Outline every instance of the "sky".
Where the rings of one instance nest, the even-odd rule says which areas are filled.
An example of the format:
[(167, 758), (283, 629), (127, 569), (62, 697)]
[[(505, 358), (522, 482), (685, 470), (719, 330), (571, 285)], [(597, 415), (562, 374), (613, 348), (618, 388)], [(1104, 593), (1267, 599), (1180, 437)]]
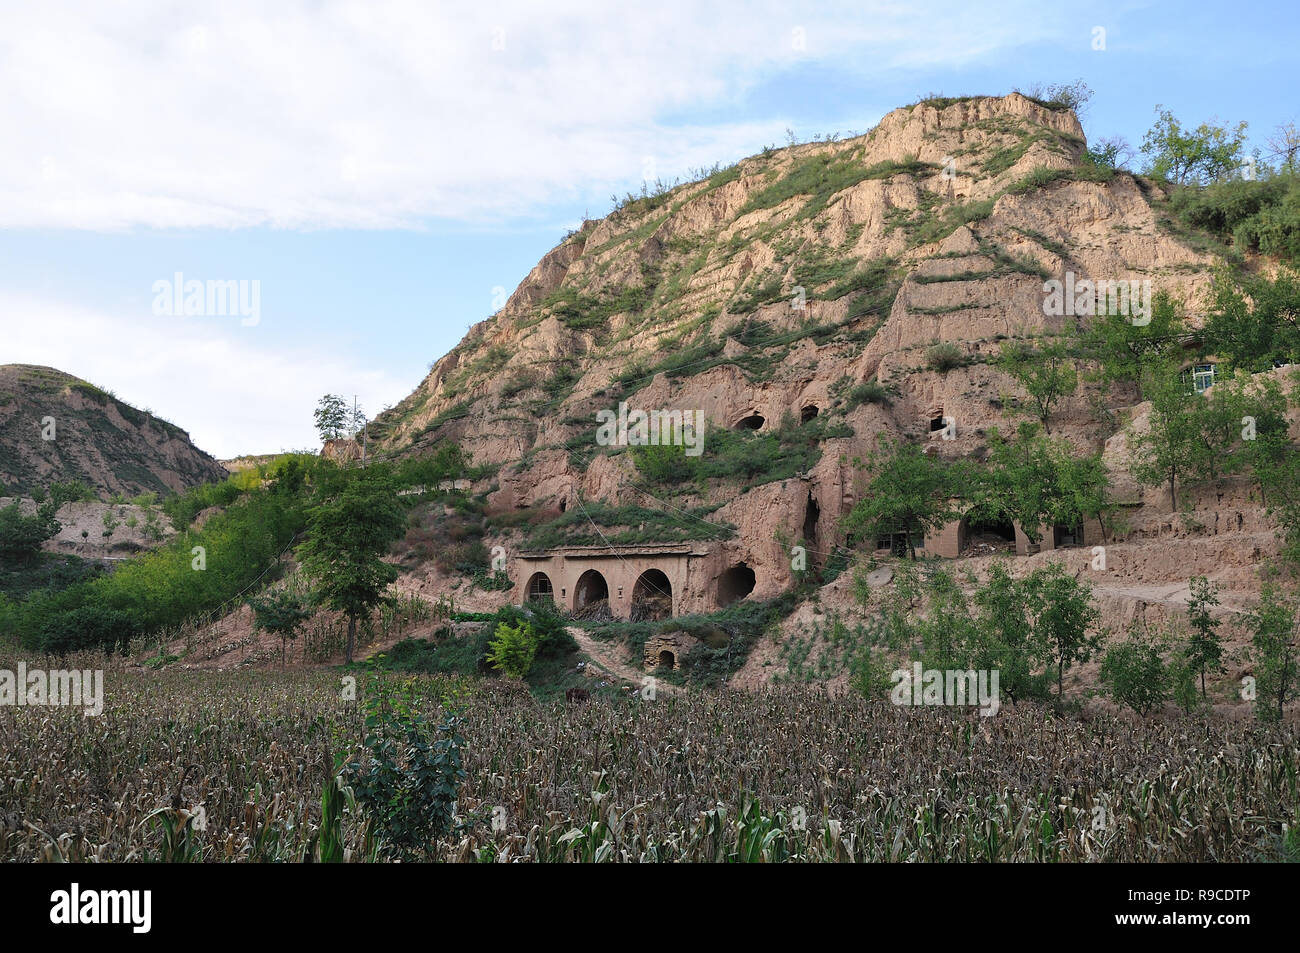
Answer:
[[(614, 195), (744, 157), (795, 136), (869, 131), (888, 111), (928, 95), (993, 95), (1082, 79), (1095, 93), (1081, 118), (1090, 139), (1121, 135), (1137, 148), (1160, 103), (1186, 123), (1246, 120), (1254, 147), (1280, 123), (1300, 120), (1300, 3), (1275, 0), (1236, 6), (1210, 2), (899, 2), (800, 3), (664, 0), (653, 2), (310, 2), (0, 2), (0, 363), (43, 363), (80, 376), (187, 429), (198, 446), (218, 457), (319, 447), (311, 412), (325, 392), (354, 397), (371, 416), (405, 396), (474, 323), (488, 317), (545, 253), (584, 218), (607, 215)], [(191, 286), (232, 293), (185, 308)]]

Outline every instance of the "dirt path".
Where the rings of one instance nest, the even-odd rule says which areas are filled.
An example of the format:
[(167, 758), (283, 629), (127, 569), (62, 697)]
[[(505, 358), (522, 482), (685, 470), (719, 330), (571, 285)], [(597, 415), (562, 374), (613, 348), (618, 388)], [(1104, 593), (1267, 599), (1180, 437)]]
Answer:
[[(595, 640), (583, 628), (576, 626), (569, 626), (565, 629), (573, 636), (580, 649), (590, 659), (589, 663), (614, 678), (630, 682), (637, 687), (642, 686), (647, 673), (623, 660), (619, 644)], [(678, 687), (667, 683), (662, 680), (656, 680), (656, 690), (665, 694), (674, 694), (678, 692)]]

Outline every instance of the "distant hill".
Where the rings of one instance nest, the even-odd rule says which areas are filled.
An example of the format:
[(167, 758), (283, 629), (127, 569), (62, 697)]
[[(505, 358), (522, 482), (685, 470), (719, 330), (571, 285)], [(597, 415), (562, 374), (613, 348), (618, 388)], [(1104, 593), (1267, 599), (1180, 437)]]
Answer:
[(228, 473), (216, 460), (193, 445), (187, 433), (169, 422), (133, 407), (88, 382), (50, 367), (26, 365), (0, 365), (0, 485), (11, 494), (25, 494), (56, 481), (82, 480), (101, 494), (179, 491), (208, 481), (224, 479)]

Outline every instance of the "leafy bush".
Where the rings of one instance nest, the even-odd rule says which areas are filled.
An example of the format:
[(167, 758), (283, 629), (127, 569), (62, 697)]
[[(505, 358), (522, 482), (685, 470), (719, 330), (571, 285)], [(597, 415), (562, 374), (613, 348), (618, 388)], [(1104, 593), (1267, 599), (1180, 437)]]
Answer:
[(1300, 177), (1292, 172), (1256, 180), (1234, 179), (1214, 183), (1202, 188), (1191, 186), (1177, 189), (1170, 195), (1170, 207), (1183, 224), (1213, 233), (1221, 238), (1231, 237), (1234, 245), (1300, 263)]
[(968, 363), (968, 359), (964, 351), (956, 344), (949, 342), (945, 342), (931, 346), (926, 353), (926, 364), (929, 369), (941, 373), (945, 373), (964, 366)]
[(1162, 654), (1162, 645), (1136, 624), (1130, 631), (1129, 639), (1108, 649), (1100, 666), (1099, 679), (1114, 700), (1140, 714), (1145, 714), (1159, 708), (1169, 694), (1169, 676)]
[(539, 648), (539, 640), (531, 625), (527, 621), (513, 627), (503, 622), (497, 625), (494, 637), (489, 644), (488, 659), (493, 668), (503, 672), (509, 678), (521, 680), (527, 675)]
[(367, 694), (365, 755), (344, 768), (358, 803), (369, 818), (382, 850), (391, 858), (405, 861), (430, 859), (435, 840), (451, 831), (460, 784), (468, 777), (463, 767), (464, 739), (459, 736), (459, 718), (449, 713), (436, 727), (423, 714), (415, 713), (407, 700), (384, 688), (382, 679), (374, 679)]
[(890, 402), (888, 392), (884, 386), (873, 379), (861, 383), (850, 389), (846, 396), (846, 412), (851, 410), (864, 403), (886, 405)]
[(0, 510), (0, 564), (9, 565), (28, 563), (36, 557), (42, 543), (56, 535), (62, 527), (55, 518), (57, 506), (54, 500), (48, 500), (41, 504), (29, 515), (24, 515), (21, 504), (16, 500)]
[(99, 648), (109, 651), (120, 645), (124, 650), (133, 636), (138, 634), (135, 620), (125, 611), (103, 606), (82, 606), (65, 613), (56, 614), (42, 621), (37, 641), (42, 651), (58, 655)]

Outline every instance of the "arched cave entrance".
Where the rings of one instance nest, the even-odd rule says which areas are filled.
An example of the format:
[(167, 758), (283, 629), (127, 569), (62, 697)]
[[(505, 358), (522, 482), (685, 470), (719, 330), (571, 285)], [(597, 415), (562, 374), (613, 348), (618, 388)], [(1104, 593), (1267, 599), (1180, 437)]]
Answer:
[(963, 518), (959, 527), (959, 553), (970, 552), (974, 555), (985, 553), (1015, 551), (1015, 529), (1011, 520), (999, 519), (984, 519), (968, 516)]
[(718, 581), (718, 603), (720, 607), (729, 605), (746, 597), (752, 592), (756, 584), (756, 577), (753, 569), (743, 562), (723, 572)]
[(802, 408), (800, 417), (802, 423), (809, 423), (819, 415), (819, 408), (815, 405), (810, 404)]
[(552, 582), (545, 572), (536, 572), (530, 577), (526, 589), (526, 601), (534, 601), (546, 599), (553, 600), (554, 595)]
[(756, 431), (761, 429), (765, 423), (765, 417), (755, 413), (747, 416), (737, 421), (733, 428), (736, 430), (745, 430)]
[(580, 574), (575, 586), (575, 612), (587, 617), (608, 614), (609, 591), (607, 582), (602, 574), (593, 568)]
[(674, 669), (676, 664), (674, 655), (671, 651), (663, 650), (658, 654), (658, 667), (662, 669)]
[(649, 569), (641, 574), (634, 585), (632, 593), (631, 621), (656, 621), (672, 617), (672, 587), (666, 573), (658, 569)]

